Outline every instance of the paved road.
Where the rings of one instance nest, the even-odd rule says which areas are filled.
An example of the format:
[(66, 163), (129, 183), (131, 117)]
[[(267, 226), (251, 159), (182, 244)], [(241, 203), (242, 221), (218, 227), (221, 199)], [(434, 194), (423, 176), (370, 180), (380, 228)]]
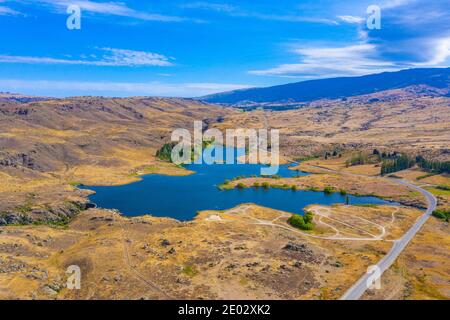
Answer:
[[(401, 239), (395, 241), (393, 246), (386, 256), (377, 264), (380, 270), (380, 275), (382, 275), (395, 261), (408, 244), (425, 223), (435, 209), (437, 204), (437, 199), (429, 192), (404, 180), (394, 180), (399, 183), (405, 185), (418, 191), (423, 194), (426, 198), (428, 205), (426, 212), (422, 215)], [(350, 288), (341, 298), (341, 300), (358, 300), (364, 293), (367, 289), (367, 286), (369, 279), (374, 276), (370, 274), (366, 274), (357, 281), (355, 285)]]

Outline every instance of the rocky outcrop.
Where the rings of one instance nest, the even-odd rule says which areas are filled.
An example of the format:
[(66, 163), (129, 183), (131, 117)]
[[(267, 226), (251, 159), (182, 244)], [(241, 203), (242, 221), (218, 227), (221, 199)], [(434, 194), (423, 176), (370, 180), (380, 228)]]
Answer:
[(0, 152), (0, 166), (12, 167), (16, 167), (20, 166), (28, 168), (34, 170), (39, 170), (39, 168), (36, 164), (34, 157), (35, 153), (37, 152), (33, 150), (27, 153), (19, 153), (15, 155), (12, 155), (8, 153), (4, 153), (3, 156)]
[(14, 210), (11, 210), (0, 212), (0, 226), (9, 225), (43, 224), (58, 224), (62, 225), (68, 222), (69, 220), (82, 211), (94, 206), (88, 202), (67, 202), (65, 203), (57, 204), (46, 207), (38, 207), (34, 208), (25, 206), (19, 207)]

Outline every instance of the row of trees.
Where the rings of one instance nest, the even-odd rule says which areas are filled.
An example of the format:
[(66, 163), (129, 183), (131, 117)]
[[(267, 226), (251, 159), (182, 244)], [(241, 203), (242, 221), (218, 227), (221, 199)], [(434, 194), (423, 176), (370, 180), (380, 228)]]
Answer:
[(403, 154), (393, 159), (385, 159), (382, 161), (381, 174), (383, 175), (403, 170), (407, 169), (415, 165), (415, 160), (411, 158), (406, 155)]
[(396, 154), (395, 157), (392, 157), (382, 160), (381, 174), (383, 175), (407, 169), (417, 164), (421, 168), (427, 171), (434, 173), (450, 173), (450, 161), (445, 162), (435, 161), (431, 161), (426, 159), (420, 155), (414, 158), (408, 156), (404, 154)]
[(450, 173), (450, 161), (444, 162), (434, 161), (430, 161), (421, 156), (417, 156), (416, 159), (416, 163), (417, 163), (419, 167), (423, 168), (425, 170), (438, 173)]
[(372, 153), (366, 152), (360, 152), (356, 154), (353, 154), (351, 158), (346, 161), (346, 165), (347, 167), (352, 166), (368, 164), (376, 164), (383, 160), (384, 159), (391, 159), (395, 158), (397, 154), (396, 153), (392, 153), (380, 152), (379, 150), (375, 149), (374, 149)]
[(332, 153), (327, 151), (328, 152), (325, 152), (324, 158), (327, 159), (330, 157), (340, 157), (338, 158), (342, 157), (342, 154), (340, 153), (337, 152), (339, 151), (334, 150)]
[(438, 209), (433, 212), (433, 216), (435, 216), (437, 218), (445, 221), (448, 222), (450, 218), (450, 210), (448, 209)]

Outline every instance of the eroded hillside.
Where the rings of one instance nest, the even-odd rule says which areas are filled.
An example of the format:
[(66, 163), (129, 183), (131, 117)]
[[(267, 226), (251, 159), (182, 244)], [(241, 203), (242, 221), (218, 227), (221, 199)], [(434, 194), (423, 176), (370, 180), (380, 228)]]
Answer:
[(0, 102), (0, 170), (1, 180), (0, 184), (2, 223), (20, 223), (41, 218), (55, 220), (71, 215), (84, 208), (86, 192), (73, 188), (77, 183), (106, 185), (127, 183), (137, 180), (137, 172), (161, 172), (169, 174), (185, 172), (176, 167), (156, 159), (155, 153), (170, 137), (172, 131), (177, 128), (193, 129), (193, 120), (210, 122), (234, 111), (190, 100), (147, 98), (112, 99), (85, 97), (25, 103)]

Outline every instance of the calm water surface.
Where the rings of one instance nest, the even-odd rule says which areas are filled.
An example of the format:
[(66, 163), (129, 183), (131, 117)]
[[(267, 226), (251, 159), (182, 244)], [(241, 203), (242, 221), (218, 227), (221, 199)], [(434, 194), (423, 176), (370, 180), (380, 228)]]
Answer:
[[(236, 189), (223, 191), (216, 188), (227, 179), (231, 179), (238, 176), (246, 176), (259, 175), (262, 165), (242, 164), (232, 164), (196, 165), (192, 164), (185, 167), (197, 173), (187, 176), (144, 175), (141, 181), (122, 186), (104, 187), (85, 186), (81, 188), (93, 190), (97, 193), (89, 197), (98, 207), (110, 209), (117, 209), (126, 216), (137, 216), (147, 214), (162, 217), (170, 217), (184, 221), (193, 219), (198, 211), (211, 209), (220, 210), (232, 208), (243, 203), (253, 203), (267, 207), (295, 213), (302, 213), (303, 208), (311, 204), (319, 204), (328, 205), (336, 203), (345, 203), (345, 196), (338, 193), (326, 194), (322, 192), (306, 191), (298, 191), (275, 189), (252, 188), (240, 190)], [(375, 197), (365, 197), (349, 196), (351, 204), (393, 204)], [(309, 175), (306, 173), (288, 169), (289, 165), (281, 165), (278, 175), (285, 177), (292, 177), (298, 175)]]

